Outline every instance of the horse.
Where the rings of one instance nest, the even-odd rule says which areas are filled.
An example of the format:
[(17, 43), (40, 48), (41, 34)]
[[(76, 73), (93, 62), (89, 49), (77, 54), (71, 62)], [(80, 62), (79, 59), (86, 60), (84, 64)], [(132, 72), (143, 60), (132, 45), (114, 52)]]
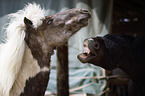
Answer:
[(99, 66), (107, 70), (112, 70), (116, 68), (120, 68), (121, 69), (130, 77), (131, 81), (130, 80), (129, 85), (128, 92), (129, 96), (145, 96), (145, 80), (144, 76), (145, 76), (145, 53), (145, 36), (137, 37), (133, 37), (125, 35), (113, 34), (108, 34), (104, 36), (103, 37), (99, 36), (89, 38), (84, 40), (84, 52), (78, 55), (78, 59), (83, 63), (90, 63), (96, 66)]
[(82, 28), (88, 25), (88, 19), (89, 19), (91, 15), (89, 11), (85, 9), (72, 9), (59, 13), (49, 16), (45, 16), (46, 12), (44, 8), (41, 8), (40, 4), (32, 3), (28, 3), (23, 9), (18, 11), (15, 13), (9, 14), (8, 17), (10, 20), (5, 29), (6, 29), (6, 34), (5, 43), (0, 44), (0, 96), (44, 96), (45, 91), (49, 80), (49, 76), (51, 67), (50, 63), (51, 61), (51, 56), (56, 48), (65, 44), (70, 37)]

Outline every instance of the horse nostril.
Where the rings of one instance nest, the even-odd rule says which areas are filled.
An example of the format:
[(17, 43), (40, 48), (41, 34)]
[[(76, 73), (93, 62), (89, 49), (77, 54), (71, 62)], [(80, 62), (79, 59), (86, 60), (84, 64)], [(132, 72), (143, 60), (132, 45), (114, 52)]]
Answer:
[(96, 49), (100, 49), (98, 48), (100, 47), (98, 42), (96, 41), (94, 41), (93, 44)]
[(84, 12), (88, 13), (89, 11), (85, 9), (82, 9), (82, 12), (86, 13)]
[(89, 14), (89, 11), (86, 9), (81, 9), (81, 14)]
[(98, 50), (99, 48), (99, 46), (96, 42), (95, 46)]
[(90, 12), (86, 9), (81, 9), (81, 13), (80, 11), (81, 14), (86, 14), (88, 17), (89, 19), (91, 16), (91, 12)]

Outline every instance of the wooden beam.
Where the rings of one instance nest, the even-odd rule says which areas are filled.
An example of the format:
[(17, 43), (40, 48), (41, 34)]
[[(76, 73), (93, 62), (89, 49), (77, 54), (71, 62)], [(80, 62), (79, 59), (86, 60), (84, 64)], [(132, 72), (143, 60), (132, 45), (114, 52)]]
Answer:
[(136, 17), (140, 18), (144, 18), (145, 12), (145, 7), (141, 6), (138, 4), (137, 4), (131, 0), (132, 1), (128, 0), (116, 0), (114, 1), (113, 10), (113, 17), (123, 18), (124, 17), (131, 17), (135, 18)]
[(124, 23), (120, 24), (122, 23), (118, 24), (113, 24), (112, 27), (112, 32), (110, 33), (122, 33), (128, 35), (135, 35), (136, 33), (136, 36), (142, 36), (140, 35), (145, 34), (145, 26), (144, 28), (145, 24), (144, 22), (127, 22), (129, 23)]
[(68, 71), (69, 73), (68, 64), (68, 47), (66, 42), (66, 45), (62, 46), (63, 47), (58, 47), (57, 50), (57, 62), (58, 60), (57, 65), (57, 96), (69, 96), (69, 80)]

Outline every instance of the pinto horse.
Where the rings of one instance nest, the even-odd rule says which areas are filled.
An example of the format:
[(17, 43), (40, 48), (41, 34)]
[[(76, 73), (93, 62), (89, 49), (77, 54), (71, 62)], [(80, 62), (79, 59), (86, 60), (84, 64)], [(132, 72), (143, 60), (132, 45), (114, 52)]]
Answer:
[(94, 37), (84, 40), (84, 50), (85, 52), (78, 55), (78, 58), (81, 62), (86, 63), (86, 62), (91, 63), (94, 65), (99, 66), (107, 70), (112, 70), (116, 68), (119, 68), (126, 72), (131, 79), (131, 82), (133, 83), (129, 83), (129, 96), (145, 96), (145, 77), (144, 79), (145, 73), (145, 36), (139, 37), (137, 38), (129, 36), (122, 35), (118, 35), (108, 34), (103, 37)]
[(84, 9), (71, 9), (67, 11), (53, 15), (49, 16), (45, 16), (45, 10), (41, 8), (38, 4), (34, 3), (30, 3), (23, 8), (25, 9), (20, 10), (17, 12), (9, 15), (10, 21), (6, 29), (7, 38), (5, 39), (5, 43), (0, 45), (0, 96), (44, 96), (45, 91), (49, 80), (50, 68), (50, 61), (51, 55), (55, 52), (53, 52), (56, 47), (63, 45), (69, 38), (71, 36), (74, 34), (83, 27), (87, 26), (88, 22), (88, 20), (91, 16), (89, 11)]

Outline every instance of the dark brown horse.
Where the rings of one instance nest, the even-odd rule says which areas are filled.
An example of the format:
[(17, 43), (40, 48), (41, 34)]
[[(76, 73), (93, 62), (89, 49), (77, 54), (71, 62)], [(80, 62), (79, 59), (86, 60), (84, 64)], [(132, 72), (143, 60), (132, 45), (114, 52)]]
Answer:
[(40, 8), (40, 7), (41, 6), (34, 3), (32, 4), (28, 4), (24, 9), (10, 15), (11, 20), (6, 30), (8, 39), (7, 37), (6, 42), (6, 43), (1, 45), (0, 49), (0, 56), (2, 57), (0, 60), (0, 96), (44, 96), (45, 91), (49, 80), (50, 69), (50, 61), (51, 55), (55, 52), (53, 52), (56, 47), (61, 46), (69, 39), (69, 37), (76, 33), (77, 31), (88, 24), (88, 20), (90, 17), (90, 13), (88, 10), (82, 9), (71, 9), (67, 11), (53, 15), (49, 16), (44, 16), (45, 12), (45, 10)]
[(116, 68), (119, 68), (126, 72), (131, 79), (133, 83), (133, 85), (132, 84), (128, 86), (133, 86), (131, 87), (129, 89), (129, 96), (145, 96), (145, 77), (144, 79), (145, 73), (145, 36), (140, 37), (136, 38), (128, 36), (120, 35), (115, 35), (109, 34), (102, 37), (93, 37), (85, 40), (84, 42), (84, 46), (85, 52), (79, 55), (78, 54), (78, 58), (81, 62), (86, 63), (86, 62), (94, 64), (94, 65), (102, 67), (107, 70), (112, 70)]

